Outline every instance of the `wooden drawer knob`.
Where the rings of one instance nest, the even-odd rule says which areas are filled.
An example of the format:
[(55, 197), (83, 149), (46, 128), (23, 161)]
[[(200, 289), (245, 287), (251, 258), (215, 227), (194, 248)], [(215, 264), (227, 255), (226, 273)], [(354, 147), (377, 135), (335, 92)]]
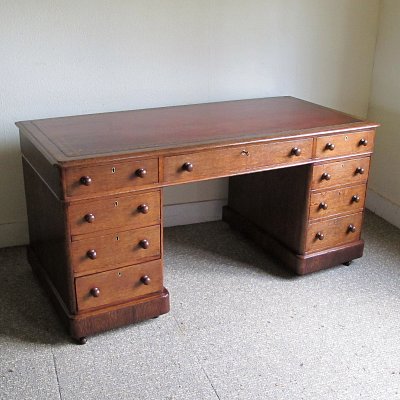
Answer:
[(324, 236), (323, 232), (317, 232), (316, 237), (318, 240), (324, 240), (325, 236)]
[(329, 209), (328, 208), (328, 204), (324, 202), (322, 202), (319, 204), (319, 208), (325, 210)]
[(143, 214), (147, 214), (149, 211), (149, 206), (146, 204), (142, 204), (138, 206), (137, 210), (141, 213)]
[(146, 239), (144, 239), (139, 242), (139, 246), (143, 248), (144, 249), (148, 249), (150, 245), (149, 241)]
[(352, 232), (352, 233), (356, 232), (356, 227), (352, 224), (351, 223), (348, 227), (348, 232)]
[(151, 282), (151, 280), (149, 276), (147, 275), (144, 276), (140, 278), (142, 279), (140, 279), (143, 284), (145, 285), (149, 285)]
[(335, 145), (332, 143), (327, 143), (325, 147), (327, 150), (333, 151), (335, 149)]
[(322, 174), (321, 179), (323, 180), (327, 180), (327, 181), (331, 179), (331, 175), (330, 174), (325, 172), (325, 173)]
[(353, 195), (351, 200), (353, 201), (351, 202), (356, 202), (356, 203), (360, 202), (360, 196), (358, 195)]
[(100, 289), (96, 287), (94, 289), (93, 287), (90, 291), (90, 294), (94, 297), (99, 297), (100, 295)]
[(182, 166), (182, 168), (184, 171), (191, 172), (193, 171), (193, 164), (189, 162), (185, 162)]
[(97, 258), (97, 254), (96, 250), (92, 249), (90, 250), (88, 250), (86, 254), (87, 254), (87, 257), (93, 260), (95, 260)]
[(84, 218), (87, 221), (85, 222), (92, 223), (95, 221), (95, 215), (91, 213), (89, 213), (85, 215)]
[(361, 174), (361, 175), (365, 173), (365, 172), (364, 168), (360, 167), (357, 167), (355, 173), (357, 174)]
[(292, 147), (291, 153), (292, 155), (299, 156), (301, 155), (301, 149), (296, 147), (294, 147), (293, 149)]
[(364, 138), (363, 138), (359, 141), (359, 145), (362, 146), (367, 146), (368, 144), (368, 140)]
[(92, 181), (92, 179), (88, 176), (84, 176), (80, 178), (80, 183), (83, 185), (87, 186), (91, 185)]
[(147, 170), (144, 168), (140, 168), (135, 171), (135, 175), (141, 178), (144, 178), (147, 174)]

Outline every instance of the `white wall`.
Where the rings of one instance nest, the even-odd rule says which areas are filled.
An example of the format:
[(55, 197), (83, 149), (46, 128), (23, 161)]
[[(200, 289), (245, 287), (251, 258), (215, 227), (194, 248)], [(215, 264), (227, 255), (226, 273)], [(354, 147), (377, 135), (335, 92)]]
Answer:
[(369, 186), (368, 207), (372, 210), (400, 228), (400, 90), (400, 0), (383, 0), (382, 4), (375, 58), (369, 114), (369, 118), (381, 123), (382, 125), (378, 130), (373, 164)]
[[(379, 0), (112, 0), (37, 0), (0, 0), (0, 177), (0, 246), (27, 243), (27, 228), (17, 129), (13, 121), (66, 115), (233, 99), (281, 95), (292, 95), (362, 116), (366, 116), (379, 8)], [(203, 200), (220, 199), (226, 197), (226, 180), (166, 189), (167, 204)]]

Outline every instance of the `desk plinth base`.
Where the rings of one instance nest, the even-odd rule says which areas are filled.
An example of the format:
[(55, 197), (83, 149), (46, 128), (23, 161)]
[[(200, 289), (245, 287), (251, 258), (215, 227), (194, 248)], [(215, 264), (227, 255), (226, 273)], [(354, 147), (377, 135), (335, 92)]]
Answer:
[(364, 241), (360, 240), (344, 245), (314, 253), (304, 255), (296, 254), (258, 226), (247, 219), (228, 206), (223, 207), (223, 220), (228, 223), (233, 228), (238, 230), (262, 247), (273, 256), (278, 259), (287, 267), (298, 275), (303, 275), (349, 262), (354, 259), (362, 257), (364, 245)]
[(67, 309), (57, 290), (52, 283), (36, 256), (32, 249), (28, 247), (28, 259), (33, 271), (50, 297), (59, 316), (66, 326), (72, 338), (78, 340), (95, 334), (159, 316), (168, 313), (170, 308), (169, 301), (169, 291), (164, 287), (162, 292), (143, 297), (134, 301), (76, 314), (71, 314)]

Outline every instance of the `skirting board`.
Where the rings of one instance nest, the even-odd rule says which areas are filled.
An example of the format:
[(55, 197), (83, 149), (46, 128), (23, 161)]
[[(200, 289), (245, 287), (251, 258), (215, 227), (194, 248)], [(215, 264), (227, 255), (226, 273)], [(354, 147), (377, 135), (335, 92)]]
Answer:
[(380, 195), (370, 188), (367, 193), (366, 203), (366, 207), (372, 212), (381, 217), (390, 223), (399, 228), (400, 228), (400, 206), (391, 202), (390, 200), (386, 199)]
[(222, 207), (228, 204), (226, 199), (219, 199), (215, 200), (197, 202), (169, 205), (164, 206), (164, 227), (168, 227), (182, 225), (222, 220)]
[(0, 224), (0, 248), (7, 247), (23, 245), (27, 245), (29, 243), (28, 226), (27, 221), (23, 222), (16, 222), (6, 223)]

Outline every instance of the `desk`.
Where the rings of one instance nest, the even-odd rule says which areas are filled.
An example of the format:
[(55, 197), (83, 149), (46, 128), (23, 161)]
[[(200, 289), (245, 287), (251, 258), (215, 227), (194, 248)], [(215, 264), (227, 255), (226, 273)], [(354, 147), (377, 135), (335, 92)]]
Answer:
[(360, 237), (369, 167), (377, 124), (364, 121), (328, 108), (290, 97), (278, 97), (67, 117), (19, 122), (30, 235), (28, 257), (34, 271), (43, 283), (72, 337), (84, 343), (88, 335), (161, 315), (169, 311), (169, 294), (163, 283), (163, 187), (221, 177), (230, 177), (228, 206), (223, 209), (223, 219), (250, 237), (278, 259), (282, 265), (299, 274), (305, 274), (351, 261), (362, 256), (364, 243)]

